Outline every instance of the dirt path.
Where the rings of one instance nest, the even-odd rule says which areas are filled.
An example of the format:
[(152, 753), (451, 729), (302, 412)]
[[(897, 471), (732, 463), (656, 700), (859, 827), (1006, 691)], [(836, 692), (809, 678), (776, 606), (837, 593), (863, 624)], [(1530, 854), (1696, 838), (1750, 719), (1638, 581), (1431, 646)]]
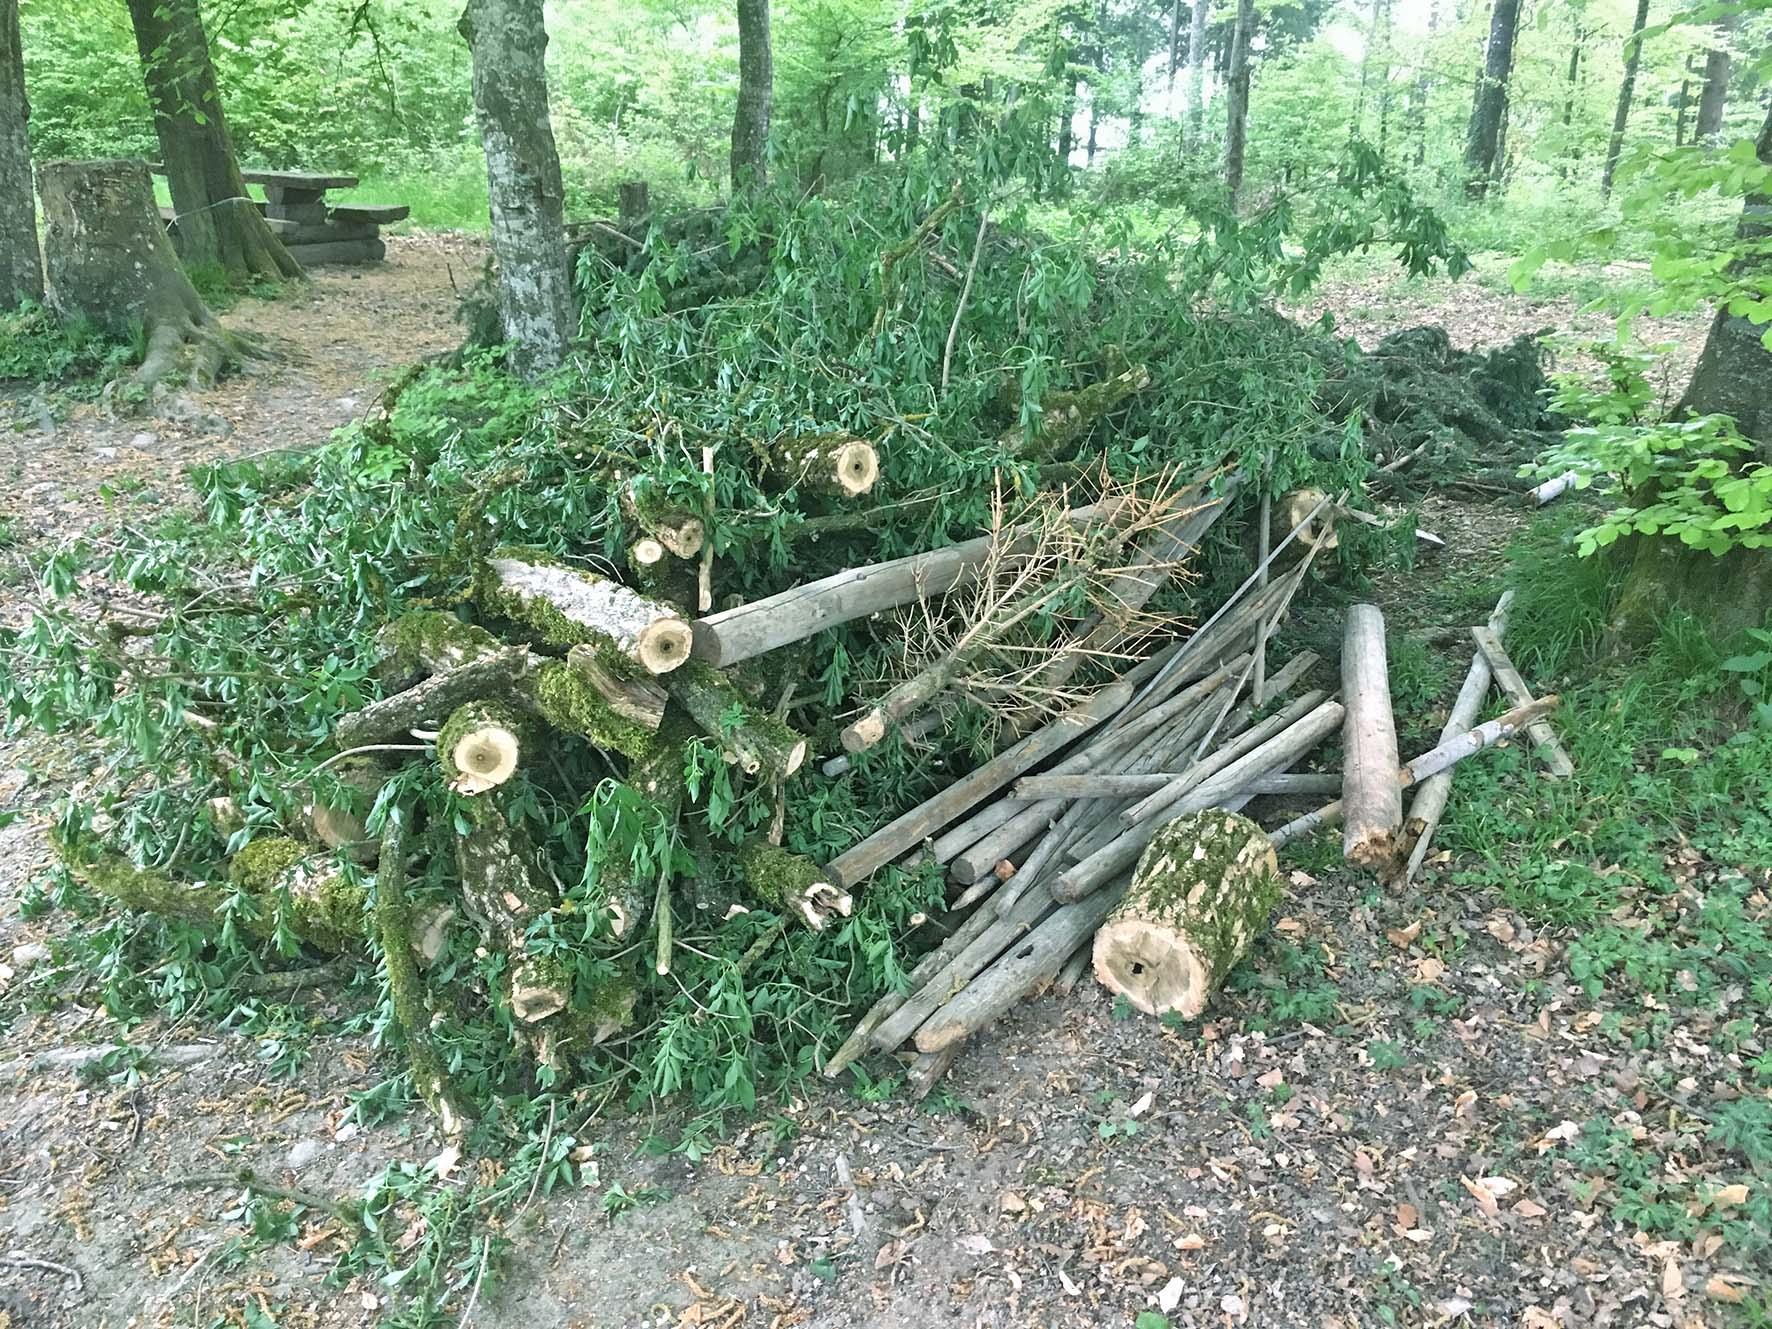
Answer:
[[(1694, 1039), (1601, 1039), (1600, 1028), (1645, 1029), (1646, 1011), (1590, 998), (1568, 968), (1567, 934), (1537, 931), (1483, 889), (1453, 889), (1446, 863), (1402, 895), (1295, 854), (1283, 917), (1204, 1025), (1177, 1030), (1120, 1014), (1096, 986), (1029, 1002), (962, 1056), (941, 1090), (922, 1108), (815, 1081), (697, 1159), (641, 1149), (681, 1127), (676, 1114), (614, 1126), (562, 1120), (552, 1137), (594, 1144), (592, 1183), (530, 1198), (503, 1227), (514, 1249), (508, 1278), (475, 1301), (478, 1329), (653, 1325), (896, 1329), (926, 1326), (1133, 1326), (1285, 1326), (1348, 1329), (1384, 1324), (1699, 1326), (1721, 1323), (1696, 1289), (1743, 1262), (1732, 1242), (1653, 1241), (1611, 1218), (1576, 1151), (1580, 1123), (1596, 1120), (1679, 1142), (1679, 1120), (1645, 1087), (1703, 1073), (1710, 1050)], [(360, 1128), (348, 1108), (385, 1073), (370, 1036), (316, 1036), (293, 1067), (262, 1041), (219, 1034), (200, 1017), (169, 1014), (130, 1041), (173, 1050), (173, 1065), (111, 1059), (83, 1075), (42, 1055), (121, 1037), (86, 987), (48, 1011), (0, 999), (0, 1329), (417, 1325), (390, 1312), (390, 1291), (371, 1270), (327, 1278), (346, 1239), (323, 1213), (291, 1232), (258, 1232), (226, 1174), (240, 1168), (324, 1196), (355, 1197), (389, 1167), (409, 1169), (419, 1190), (448, 1193), (492, 1159), (450, 1166), (428, 1122), (414, 1115)], [(101, 482), (135, 474), (166, 485), (184, 463), (309, 440), (362, 412), (382, 371), (454, 342), (449, 275), (472, 270), (470, 254), (396, 241), (385, 270), (323, 273), (299, 300), (241, 306), (229, 318), (301, 352), (208, 394), (204, 408), (233, 422), (232, 433), (106, 423), (82, 413), (50, 438), (9, 438), (21, 544), (43, 549), (102, 510)], [(21, 918), (16, 900), (48, 860), (42, 835), (55, 785), (80, 779), (78, 753), (14, 743), (0, 752), (0, 771), (27, 814), (0, 834), (0, 991), (26, 963), (13, 948), (56, 939), (61, 917)], [(397, 1247), (415, 1245), (428, 1218), (404, 1205)], [(1452, 562), (1432, 574), (1452, 584), (1474, 571)], [(308, 999), (317, 1019), (341, 1014), (320, 994)], [(1448, 681), (1464, 667), (1456, 650), (1442, 661)]]

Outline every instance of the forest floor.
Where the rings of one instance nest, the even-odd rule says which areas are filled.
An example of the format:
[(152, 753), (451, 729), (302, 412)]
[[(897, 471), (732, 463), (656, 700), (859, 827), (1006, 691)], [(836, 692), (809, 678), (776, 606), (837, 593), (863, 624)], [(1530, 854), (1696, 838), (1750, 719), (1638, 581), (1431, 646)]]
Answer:
[[(594, 1185), (525, 1198), (503, 1222), (516, 1254), (498, 1287), (488, 1278), (470, 1313), (481, 1329), (628, 1326), (1054, 1326), (1245, 1325), (1353, 1329), (1382, 1324), (1707, 1326), (1752, 1289), (1767, 1225), (1735, 1220), (1768, 1189), (1702, 1141), (1705, 1103), (1739, 1098), (1743, 1064), (1766, 1049), (1720, 1039), (1740, 986), (1696, 1003), (1583, 984), (1577, 927), (1530, 922), (1503, 876), (1436, 861), (1412, 890), (1386, 893), (1309, 846), (1286, 863), (1291, 888), (1272, 933), (1199, 1027), (1122, 1017), (1094, 984), (1025, 1004), (970, 1048), (927, 1104), (870, 1100), (817, 1080), (696, 1158), (646, 1149), (682, 1123), (676, 1116), (554, 1128), (597, 1147)], [(494, 1160), (450, 1161), (420, 1115), (362, 1128), (350, 1120), (351, 1099), (384, 1077), (368, 1036), (317, 1035), (291, 1072), (261, 1043), (170, 1018), (126, 1033), (134, 1048), (171, 1047), (175, 1064), (112, 1057), (81, 1073), (44, 1056), (125, 1036), (79, 994), (46, 1011), (19, 999), (35, 942), (55, 943), (62, 918), (21, 918), (17, 899), (46, 863), (49, 806), (92, 759), (52, 739), (0, 745), (0, 801), (23, 809), (0, 842), (0, 1329), (121, 1329), (125, 1325), (308, 1329), (393, 1323), (389, 1290), (360, 1274), (327, 1280), (345, 1240), (336, 1221), (310, 1209), (294, 1232), (255, 1232), (225, 1174), (242, 1168), (313, 1194), (349, 1198), (391, 1163), (434, 1169), (441, 1190)], [(385, 268), (322, 271), (309, 290), (273, 304), (245, 300), (225, 321), (268, 334), (290, 354), (202, 396), (194, 422), (108, 422), (83, 406), (53, 427), (4, 436), (9, 532), (0, 614), (16, 622), (35, 594), (24, 561), (105, 520), (138, 485), (172, 502), (179, 466), (311, 440), (364, 411), (386, 370), (457, 341), (452, 290), (477, 264), (460, 243), (396, 238)], [(1380, 584), (1404, 633), (1497, 588), (1518, 508), (1430, 503), (1421, 521), (1460, 533), (1440, 563)], [(1344, 328), (1376, 332), (1456, 315), (1454, 341), (1499, 342), (1574, 315), (1477, 286), (1374, 316), (1371, 291), (1329, 290)], [(1665, 854), (1681, 893), (1652, 900), (1626, 882), (1609, 927), (1676, 936), (1696, 928), (1706, 888), (1744, 873), (1671, 840)], [(1412, 655), (1413, 730), (1435, 733), (1469, 655), (1459, 646)], [(1526, 792), (1492, 809), (1525, 834), (1541, 789), (1524, 754), (1510, 754)], [(1591, 711), (1567, 719), (1576, 759), (1607, 746)], [(1617, 1202), (1625, 1186), (1676, 1209), (1653, 1222)], [(1745, 890), (1750, 909), (1771, 912), (1763, 871)], [(1693, 319), (1677, 332), (1694, 353), (1702, 327)]]

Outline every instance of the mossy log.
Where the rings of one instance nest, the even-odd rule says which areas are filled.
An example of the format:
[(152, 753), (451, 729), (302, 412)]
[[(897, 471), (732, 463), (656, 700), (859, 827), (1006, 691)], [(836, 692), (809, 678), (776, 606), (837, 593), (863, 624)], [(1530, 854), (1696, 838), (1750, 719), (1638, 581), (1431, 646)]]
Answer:
[(1098, 420), (1120, 407), (1131, 397), (1149, 386), (1152, 379), (1147, 368), (1143, 365), (1130, 367), (1107, 378), (1078, 389), (1048, 392), (1040, 399), (1041, 419), (1030, 441), (1019, 425), (1005, 432), (1000, 441), (1008, 453), (1032, 459), (1058, 458), (1081, 438)]
[(505, 784), (521, 767), (535, 735), (527, 718), (508, 705), (494, 701), (474, 701), (457, 708), (443, 725), (437, 739), (437, 756), (451, 792), (471, 798)]
[(662, 718), (665, 696), (662, 687), (640, 665), (612, 651), (594, 646), (575, 647), (564, 661), (549, 659), (521, 647), (508, 645), (488, 631), (437, 611), (414, 611), (389, 624), (377, 635), (387, 677), (409, 677), (412, 672), (436, 671), (431, 678), (339, 720), (334, 739), (341, 749), (389, 740), (419, 728), (439, 726), (462, 704), (502, 698), (524, 706), (552, 728), (584, 737), (597, 746), (639, 759), (654, 750), (653, 732)]
[(605, 858), (598, 865), (595, 893), (607, 918), (611, 936), (625, 939), (637, 936), (644, 927), (651, 910), (655, 893), (654, 884), (638, 880), (628, 862)]
[(618, 582), (563, 563), (544, 552), (519, 548), (500, 548), (486, 561), (478, 593), (487, 610), (529, 626), (551, 645), (564, 648), (580, 644), (605, 645), (637, 662), (653, 674), (667, 674), (688, 660), (692, 631), (675, 606), (652, 600)]
[(395, 1021), (403, 1035), (415, 1089), (438, 1118), (447, 1135), (460, 1135), (472, 1124), (431, 1040), (432, 1017), (414, 956), (411, 912), (405, 888), (407, 831), (404, 808), (390, 808), (380, 849), (375, 900), (375, 919), (382, 948)]
[(330, 955), (360, 944), (363, 936), (364, 892), (350, 883), (335, 863), (289, 837), (275, 836), (256, 839), (239, 853), (229, 868), (234, 883), (180, 881), (159, 869), (139, 867), (120, 854), (106, 852), (85, 860), (64, 852), (70, 870), (96, 893), (127, 908), (210, 927), (219, 927), (236, 886), (257, 906), (249, 914), (235, 913), (233, 922), (254, 940), (269, 941), (276, 933), (285, 889), (289, 907), (282, 909), (281, 926), (305, 946)]
[[(662, 550), (680, 559), (691, 559), (701, 552), (706, 538), (705, 523), (699, 514), (660, 491), (657, 486), (635, 477), (619, 488), (619, 506), (625, 521)], [(657, 559), (647, 559), (643, 562), (657, 562)]]
[(822, 931), (832, 916), (850, 916), (853, 897), (830, 880), (827, 872), (810, 858), (771, 844), (765, 839), (753, 839), (742, 846), (736, 855), (741, 878), (749, 894), (776, 912), (797, 915), (812, 931)]
[(1095, 936), (1093, 967), (1099, 982), (1149, 1015), (1174, 1011), (1188, 1019), (1199, 1017), (1211, 992), (1218, 987), (1264, 927), (1281, 891), (1274, 850), (1260, 826), (1240, 815), (1205, 809), (1167, 822), (1145, 849), (1127, 891)]
[(730, 759), (749, 775), (763, 770), (776, 779), (793, 774), (803, 764), (808, 750), (807, 740), (770, 714), (757, 708), (729, 679), (699, 659), (667, 676), (666, 690), (699, 727), (718, 742)]
[(805, 493), (840, 498), (855, 498), (870, 492), (879, 478), (879, 464), (876, 449), (864, 440), (844, 433), (786, 437), (758, 450), (766, 477), (778, 487), (795, 489)]

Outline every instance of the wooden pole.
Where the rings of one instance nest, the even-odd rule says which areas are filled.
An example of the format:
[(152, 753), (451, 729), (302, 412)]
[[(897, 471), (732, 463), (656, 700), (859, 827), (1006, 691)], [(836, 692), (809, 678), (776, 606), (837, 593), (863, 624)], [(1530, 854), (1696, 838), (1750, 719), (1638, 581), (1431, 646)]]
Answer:
[[(1487, 661), (1502, 692), (1516, 708), (1531, 704), (1532, 694), (1496, 634), (1486, 627), (1471, 628), (1472, 638)], [(1548, 721), (1539, 720), (1530, 727), (1529, 734), (1553, 779), (1565, 779), (1574, 775), (1574, 764)]]
[(1347, 708), (1343, 737), (1344, 858), (1357, 865), (1382, 871), (1394, 863), (1402, 820), (1401, 792), (1395, 777), (1399, 762), (1397, 738), (1389, 691), (1384, 618), (1376, 606), (1365, 604), (1350, 607), (1345, 625), (1342, 664), (1343, 693)]

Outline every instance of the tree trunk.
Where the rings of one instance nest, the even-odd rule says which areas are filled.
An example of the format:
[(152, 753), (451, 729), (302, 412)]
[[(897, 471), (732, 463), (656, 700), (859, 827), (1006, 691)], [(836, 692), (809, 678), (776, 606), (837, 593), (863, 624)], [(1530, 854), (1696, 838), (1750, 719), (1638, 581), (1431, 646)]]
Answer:
[[(1427, 107), (1433, 84), (1431, 71), (1424, 54), (1417, 72), (1410, 107), (1410, 131), (1415, 142), (1414, 163), (1418, 168), (1424, 164), (1426, 155), (1426, 139)], [(1437, 34), (1440, 14), (1439, 0), (1430, 0), (1427, 34), (1430, 40)]]
[(1061, 106), (1057, 142), (1057, 156), (1061, 178), (1068, 169), (1074, 145), (1074, 123), (1076, 111), (1076, 97), (1079, 79), (1073, 71), (1066, 75), (1065, 91)]
[(1199, 1017), (1207, 1001), (1262, 930), (1282, 892), (1274, 849), (1260, 826), (1239, 815), (1210, 809), (1177, 818), (1163, 826), (1146, 848), (1127, 891), (1097, 933), (1093, 945), (1094, 972), (1099, 982), (1148, 1015), (1175, 1012), (1187, 1020)]
[(1617, 165), (1621, 155), (1633, 97), (1636, 77), (1641, 55), (1641, 34), (1647, 22), (1650, 0), (1638, 0), (1631, 36), (1626, 44), (1624, 72), (1602, 175), (1602, 197), (1610, 197)]
[(1174, 0), (1171, 10), (1166, 89), (1166, 106), (1173, 114), (1176, 75), (1179, 69), (1183, 52), (1181, 43), (1183, 0)]
[(25, 86), (17, 0), (0, 0), (0, 310), (12, 309), (25, 302), (41, 303), (44, 294), (41, 259), (36, 228), (36, 213), (27, 128), (29, 109)]
[(1707, 53), (1704, 70), (1705, 80), (1699, 104), (1695, 134), (1696, 141), (1714, 145), (1721, 133), (1731, 70), (1729, 42), (1736, 23), (1736, 16), (1730, 16), (1718, 22), (1715, 29), (1715, 43)]
[(198, 0), (127, 0), (165, 172), (177, 217), (175, 225), (177, 249), (187, 267), (217, 267), (231, 280), (299, 278), (302, 271), (248, 195), (227, 128)]
[(182, 368), (193, 386), (207, 386), (226, 363), (248, 352), (247, 344), (220, 326), (201, 300), (179, 264), (155, 204), (151, 181), (142, 161), (117, 159), (85, 162), (52, 160), (39, 166), (38, 181), (45, 216), (45, 243), (51, 304), (65, 317), (83, 315), (125, 337), (139, 323), (146, 336), (146, 352), (134, 382), (149, 389)]
[(1197, 151), (1201, 143), (1204, 129), (1204, 73), (1206, 54), (1207, 19), (1210, 0), (1194, 0), (1189, 36), (1188, 57), (1186, 140), (1191, 149)]
[(1465, 153), (1466, 193), (1473, 198), (1485, 197), (1495, 172), (1503, 120), (1507, 106), (1520, 0), (1496, 0), (1492, 16), (1484, 67), (1480, 78), (1467, 134)]
[(770, 0), (738, 0), (737, 11), (739, 35), (739, 86), (732, 131), (730, 168), (733, 191), (766, 184), (768, 171), (768, 145), (771, 127), (773, 80)]
[(1579, 159), (1579, 154), (1572, 151), (1572, 143), (1574, 112), (1586, 31), (1578, 22), (1575, 29), (1566, 79), (1566, 88), (1562, 119), (1564, 139), (1564, 156), (1558, 166), (1559, 179), (1567, 180), (1569, 171), (1569, 158)]
[[(1772, 611), (1772, 551), (1736, 549), (1720, 557), (1684, 548), (1665, 538), (1638, 537), (1633, 561), (1612, 620), (1610, 638), (1613, 647), (1629, 647), (1651, 638), (1659, 621), (1674, 609), (1690, 612), (1708, 624), (1716, 640), (1724, 641), (1745, 628), (1762, 626)], [(1718, 413), (1733, 415), (1742, 433), (1756, 442), (1758, 460), (1772, 465), (1772, 395), (1765, 387), (1772, 379), (1772, 354), (1761, 341), (1762, 328), (1722, 307), (1716, 313), (1690, 383), (1675, 413), (1684, 416)], [(1748, 195), (1737, 232), (1741, 240), (1763, 242), (1772, 235), (1772, 195)], [(1770, 108), (1757, 139), (1757, 159), (1772, 168), (1772, 112)], [(1772, 265), (1772, 260), (1762, 255), (1754, 261), (1757, 268)]]
[(575, 320), (564, 228), (561, 172), (550, 119), (545, 64), (546, 36), (542, 0), (469, 0), (459, 27), (471, 50), (473, 97), (486, 162), (492, 243), (497, 266), (501, 329), (520, 372), (531, 376), (553, 369), (564, 361)]
[(1682, 79), (1676, 99), (1676, 126), (1674, 144), (1676, 148), (1684, 146), (1690, 99), (1691, 76), (1696, 58), (1695, 54), (1688, 53), (1684, 69), (1686, 77)]
[(1255, 21), (1254, 0), (1239, 0), (1232, 42), (1227, 100), (1227, 131), (1224, 161), (1226, 187), (1234, 203), (1244, 178), (1250, 78), (1249, 48)]

